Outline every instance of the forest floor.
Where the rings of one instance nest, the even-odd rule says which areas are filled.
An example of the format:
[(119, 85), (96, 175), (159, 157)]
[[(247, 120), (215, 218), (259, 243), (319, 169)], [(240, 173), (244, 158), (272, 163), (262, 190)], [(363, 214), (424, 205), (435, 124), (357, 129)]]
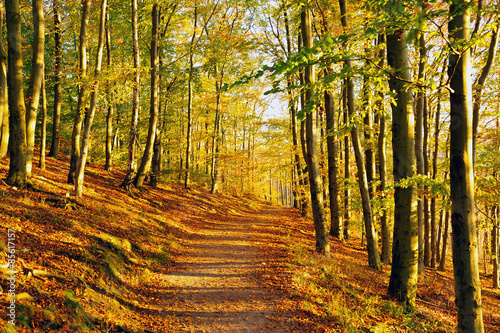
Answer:
[[(35, 191), (15, 189), (0, 181), (0, 284), (3, 291), (0, 297), (0, 332), (325, 332), (454, 332), (455, 316), (451, 262), (445, 272), (430, 270), (420, 279), (416, 311), (408, 312), (385, 295), (391, 266), (385, 265), (382, 272), (367, 268), (367, 255), (356, 234), (348, 241), (331, 240), (332, 257), (327, 259), (314, 253), (314, 226), (294, 210), (278, 207), (251, 196), (237, 197), (210, 193), (201, 186), (186, 190), (176, 183), (161, 184), (158, 189), (146, 188), (131, 195), (119, 186), (124, 177), (123, 171), (106, 172), (99, 166), (89, 165), (86, 172), (84, 197), (76, 201), (71, 195), (73, 187), (65, 183), (69, 161), (48, 159), (46, 172), (34, 168)], [(6, 314), (9, 270), (7, 266), (8, 228), (15, 233), (16, 265), (16, 326), (8, 325)], [(487, 332), (500, 332), (500, 291), (491, 289), (491, 276), (482, 275), (484, 316)], [(0, 161), (0, 180), (7, 177), (7, 161)]]

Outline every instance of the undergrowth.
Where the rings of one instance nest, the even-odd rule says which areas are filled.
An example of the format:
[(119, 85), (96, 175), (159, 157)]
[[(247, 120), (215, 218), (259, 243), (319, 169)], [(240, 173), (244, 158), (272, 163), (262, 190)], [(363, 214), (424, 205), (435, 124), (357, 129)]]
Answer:
[[(355, 258), (351, 258), (354, 264), (347, 264), (343, 261), (350, 260), (332, 252), (332, 257), (328, 259), (324, 257), (311, 252), (309, 243), (292, 241), (288, 235), (288, 244), (287, 251), (291, 257), (289, 268), (293, 272), (291, 290), (299, 303), (298, 307), (307, 312), (316, 323), (319, 332), (346, 332), (350, 333), (361, 332), (454, 332), (453, 328), (444, 325), (436, 319), (423, 314), (415, 310), (408, 312), (404, 306), (399, 304), (384, 294), (370, 292), (368, 286), (360, 284), (359, 278), (360, 270), (369, 270), (364, 263), (357, 263)], [(371, 271), (372, 276), (378, 276), (382, 279), (386, 277), (387, 273)]]

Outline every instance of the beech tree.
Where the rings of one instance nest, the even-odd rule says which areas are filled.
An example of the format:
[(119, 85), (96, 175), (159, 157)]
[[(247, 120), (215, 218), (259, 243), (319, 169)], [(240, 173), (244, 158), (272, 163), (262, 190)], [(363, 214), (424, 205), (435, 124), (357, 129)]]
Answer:
[[(9, 129), (9, 115), (8, 102), (7, 79), (7, 56), (5, 52), (4, 47), (3, 36), (0, 36), (0, 126), (0, 159), (4, 159), (7, 155), (10, 132)], [(3, 26), (5, 12), (5, 8), (3, 2), (0, 5), (0, 29), (3, 30)]]
[(26, 165), (28, 178), (31, 178), (33, 158), (34, 154), (36, 121), (40, 99), (42, 83), (44, 75), (44, 58), (45, 36), (45, 21), (43, 11), (43, 0), (32, 0), (32, 11), (34, 31), (33, 38), (33, 47), (31, 76), (28, 97), (29, 97), (29, 101), (27, 113), (27, 148)]
[(451, 117), (450, 132), (450, 173), (451, 195), (451, 222), (453, 234), (452, 241), (455, 288), (457, 311), (457, 332), (484, 332), (484, 328), (481, 302), (481, 289), (479, 275), (474, 199), (473, 130), (472, 126), (473, 116), (470, 48), (462, 43), (468, 43), (470, 39), (470, 16), (469, 1), (455, 0), (450, 5), (449, 13), (451, 18), (448, 25), (449, 36), (451, 41), (459, 41), (450, 45), (450, 51), (448, 73), (450, 80), (450, 113)]
[(128, 145), (127, 173), (124, 180), (121, 185), (130, 191), (130, 186), (133, 181), (137, 171), (136, 153), (138, 120), (140, 107), (140, 66), (141, 68), (140, 59), (139, 41), (138, 28), (138, 15), (137, 0), (131, 0), (132, 33), (133, 47), (133, 57), (134, 79), (132, 103), (132, 111), (129, 136)]
[(80, 198), (83, 194), (83, 190), (84, 172), (90, 144), (91, 130), (95, 113), (98, 95), (100, 80), (99, 76), (101, 72), (103, 53), (105, 34), (105, 25), (107, 4), (107, 0), (102, 0), (101, 5), (98, 43), (95, 66), (94, 78), (94, 82), (92, 86), (90, 98), (90, 104), (88, 108), (85, 112), (83, 135), (80, 149), (80, 154), (78, 158), (75, 173), (75, 195)]
[(27, 182), (26, 155), (27, 148), (26, 129), (26, 108), (24, 99), (23, 84), (22, 36), (21, 33), (21, 25), (20, 6), (18, 0), (6, 0), (5, 2), (7, 29), (8, 51), (8, 68), (7, 75), (8, 97), (10, 138), (9, 143), (9, 152), (10, 156), (9, 173), (6, 182), (10, 185), (23, 188)]
[[(312, 110), (307, 113), (305, 123), (306, 123), (307, 163), (309, 180), (309, 184), (311, 195), (311, 202), (316, 233), (316, 251), (328, 257), (330, 254), (330, 249), (328, 237), (328, 232), (326, 226), (326, 218), (323, 203), (318, 156), (318, 140), (316, 124), (316, 111), (314, 107)], [(310, 11), (310, 6), (307, 4), (303, 6), (301, 16), (301, 27), (303, 47), (311, 49), (313, 44), (312, 37)], [(315, 75), (314, 66), (308, 65), (305, 69), (304, 79), (307, 86), (305, 93), (305, 99), (308, 103), (312, 103), (315, 93), (314, 89)]]
[(59, 155), (60, 141), (60, 136), (61, 108), (62, 104), (61, 99), (61, 81), (62, 59), (61, 21), (59, 9), (59, 4), (58, 0), (53, 0), (54, 35), (55, 47), (55, 70), (54, 74), (55, 78), (53, 105), (53, 116), (52, 141), (49, 156), (57, 159)]
[(154, 3), (151, 13), (152, 21), (152, 29), (150, 53), (150, 68), (151, 87), (150, 110), (150, 115), (147, 140), (141, 163), (134, 181), (134, 185), (138, 187), (142, 186), (146, 175), (151, 166), (154, 145), (157, 128), (159, 113), (159, 100), (158, 102), (159, 84), (158, 72), (159, 70), (159, 52), (158, 47), (160, 11), (158, 3)]

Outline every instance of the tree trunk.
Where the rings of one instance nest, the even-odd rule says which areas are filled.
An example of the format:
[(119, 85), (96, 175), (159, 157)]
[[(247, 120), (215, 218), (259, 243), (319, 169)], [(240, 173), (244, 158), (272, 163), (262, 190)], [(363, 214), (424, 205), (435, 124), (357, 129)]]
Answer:
[[(378, 153), (379, 163), (379, 175), (380, 183), (379, 190), (381, 193), (381, 199), (384, 201), (386, 197), (386, 186), (387, 188), (386, 179), (386, 157), (386, 133), (386, 126), (385, 111), (381, 108), (379, 119)], [(383, 208), (382, 214), (380, 218), (382, 244), (381, 259), (384, 264), (389, 264), (391, 260), (390, 241), (390, 231), (387, 219), (387, 210)], [(383, 105), (380, 106), (383, 108)]]
[(46, 93), (45, 80), (45, 76), (42, 81), (41, 92), (42, 90), (42, 109), (41, 132), (41, 144), (39, 154), (39, 166), (41, 170), (45, 171), (46, 167), (46, 157), (45, 159), (46, 151), (46, 133), (47, 111)]
[(339, 215), (339, 209), (338, 178), (337, 180), (338, 168), (337, 164), (338, 146), (336, 141), (336, 137), (332, 132), (334, 131), (335, 115), (334, 96), (332, 91), (328, 90), (324, 92), (326, 117), (327, 139), (326, 137), (328, 153), (328, 178), (330, 202), (331, 222), (330, 234), (338, 238), (342, 238), (342, 230)]
[[(389, 79), (390, 90), (396, 93), (396, 103), (391, 105), (393, 122), (392, 127), (393, 136), (392, 140), (393, 150), (393, 171), (395, 187), (394, 199), (395, 203), (392, 257), (392, 265), (388, 293), (409, 307), (414, 307), (417, 293), (418, 265), (418, 223), (416, 213), (416, 195), (414, 186), (409, 186), (405, 188), (398, 186), (399, 182), (414, 175), (415, 161), (415, 144), (414, 135), (415, 131), (414, 116), (412, 109), (413, 102), (412, 91), (407, 88), (405, 83), (392, 76)], [(388, 64), (394, 71), (396, 75), (406, 80), (411, 80), (407, 40), (407, 34), (399, 29), (387, 35), (387, 56)]]
[[(386, 151), (386, 113), (384, 105), (384, 99), (385, 97), (383, 92), (379, 92), (379, 100), (377, 103), (379, 128), (379, 132), (377, 142), (378, 166), (380, 184), (378, 189), (381, 194), (381, 199), (383, 203), (386, 199), (387, 175), (386, 158), (387, 160)], [(381, 261), (386, 264), (389, 264), (391, 260), (390, 237), (390, 230), (387, 218), (387, 208), (382, 206), (382, 215), (380, 216), (381, 234), (381, 239), (382, 243), (381, 250)], [(383, 48), (379, 52), (379, 67), (384, 65), (385, 52)], [(378, 45), (385, 43), (385, 34), (380, 34), (377, 41)]]
[(136, 159), (137, 131), (138, 118), (140, 107), (140, 53), (138, 31), (138, 17), (137, 0), (131, 0), (132, 10), (132, 23), (133, 45), (134, 78), (133, 96), (132, 103), (132, 112), (130, 129), (128, 150), (127, 173), (121, 186), (129, 190), (135, 176), (137, 170)]
[(435, 259), (436, 261), (436, 265), (440, 262), (441, 258), (441, 254), (440, 250), (442, 241), (443, 231), (444, 211), (445, 210), (441, 210), (440, 213), (438, 228), (437, 236), (436, 251), (436, 255)]
[[(293, 154), (292, 162), (294, 166), (292, 174), (296, 176), (292, 178), (293, 180), (294, 196), (295, 198), (294, 207), (303, 212), (305, 199), (307, 201), (304, 189), (303, 182), (302, 165), (299, 152), (299, 140), (297, 130), (297, 112), (296, 105), (291, 88), (288, 91), (288, 107), (290, 111), (292, 136)], [(291, 57), (292, 53), (292, 46), (289, 23), (287, 11), (285, 9), (284, 16), (285, 28), (286, 32), (287, 50), (287, 57)], [(289, 89), (293, 83), (290, 77), (287, 82)]]
[[(416, 101), (415, 120), (415, 144), (416, 166), (417, 175), (424, 175), (424, 162), (423, 139), (424, 92), (420, 90), (417, 93)], [(424, 226), (423, 185), (417, 187), (420, 194), (418, 194), (417, 202), (418, 234), (418, 273), (423, 275), (425, 272), (424, 268), (425, 264), (425, 249), (429, 249), (425, 245), (426, 236)], [(419, 54), (418, 81), (422, 81), (424, 77), (426, 53), (424, 36), (422, 31), (418, 40)]]
[(161, 172), (162, 148), (161, 142), (162, 140), (162, 130), (159, 128), (157, 128), (153, 149), (152, 168), (151, 166), (152, 171), (151, 178), (150, 176), (151, 182), (151, 186), (156, 189), (158, 186), (158, 182), (160, 179)]
[[(450, 131), (450, 164), (451, 208), (452, 242), (456, 301), (457, 309), (457, 332), (484, 332), (481, 301), (481, 291), (479, 275), (477, 240), (475, 221), (474, 195), (472, 121), (473, 115), (472, 104), (471, 65), (470, 48), (460, 49), (460, 54), (450, 51), (448, 72), (450, 79), (450, 108), (451, 120)], [(469, 1), (454, 1), (450, 6), (450, 18), (448, 29), (451, 40), (470, 41), (470, 16), (468, 8)]]
[(80, 33), (79, 58), (79, 91), (77, 109), (74, 120), (72, 133), (71, 146), (71, 155), (70, 166), (67, 180), (69, 184), (74, 184), (75, 182), (77, 163), (81, 155), (80, 146), (82, 125), (86, 108), (87, 90), (88, 90), (87, 83), (85, 82), (87, 75), (87, 32), (91, 0), (84, 0), (82, 3), (81, 26)]
[(494, 209), (493, 220), (493, 224), (491, 242), (491, 256), (493, 267), (492, 277), (493, 281), (492, 285), (494, 289), (500, 288), (499, 260), (499, 238), (498, 215), (498, 211), (499, 207), (495, 205)]
[[(114, 136), (113, 125), (113, 120), (114, 108), (112, 94), (111, 90), (112, 90), (111, 84), (108, 80), (107, 85), (107, 98), (108, 110), (106, 116), (106, 136), (105, 151), (106, 155), (105, 166), (105, 170), (110, 171), (112, 170), (112, 163), (113, 165), (112, 157)], [(107, 66), (108, 70), (112, 70), (111, 43), (111, 38), (109, 16), (108, 12), (106, 23), (106, 37), (107, 59)]]
[[(328, 257), (330, 256), (330, 248), (328, 236), (328, 231), (326, 225), (326, 218), (324, 210), (322, 193), (321, 188), (321, 177), (319, 168), (317, 140), (316, 115), (315, 109), (307, 113), (305, 122), (306, 126), (307, 161), (311, 198), (312, 210), (314, 221), (316, 237), (316, 251)], [(307, 48), (311, 48), (313, 44), (310, 13), (309, 5), (304, 5), (301, 15), (301, 26), (303, 47)], [(312, 101), (315, 93), (314, 88), (315, 78), (314, 67), (311, 65), (305, 67), (304, 81), (307, 86), (305, 100)]]
[(192, 118), (192, 106), (193, 94), (192, 81), (194, 62), (193, 58), (194, 56), (194, 42), (196, 37), (196, 33), (198, 20), (198, 15), (197, 6), (195, 3), (194, 12), (194, 17), (193, 32), (190, 45), (189, 58), (190, 67), (189, 65), (188, 89), (188, 93), (187, 122), (186, 145), (186, 164), (185, 162), (186, 168), (185, 173), (184, 186), (186, 189), (189, 188), (190, 182), (190, 166), (191, 144)]
[[(438, 167), (439, 138), (440, 130), (441, 106), (441, 94), (438, 94), (436, 112), (435, 116), (434, 131), (434, 147), (432, 167), (432, 178), (433, 180), (437, 179)], [(441, 212), (438, 233), (435, 248), (433, 252), (433, 256), (431, 259), (431, 265), (434, 269), (439, 261), (440, 263), (440, 251), (439, 253), (441, 239), (442, 229), (442, 224), (444, 212)], [(436, 197), (434, 196), (431, 200), (431, 224), (434, 225), (436, 224)], [(440, 80), (440, 85), (443, 85), (445, 71), (446, 61), (443, 65), (443, 69), (442, 74)]]
[[(0, 159), (3, 159), (7, 157), (9, 140), (10, 133), (9, 130), (9, 115), (8, 102), (7, 79), (7, 57), (5, 53), (3, 41), (3, 37), (4, 36), (0, 35)], [(0, 2), (0, 31), (3, 31), (4, 18), (5, 12), (4, 4)]]
[[(378, 240), (374, 225), (369, 192), (369, 186), (367, 178), (367, 174), (364, 162), (362, 149), (359, 138), (358, 127), (354, 124), (350, 124), (351, 139), (354, 150), (358, 173), (358, 180), (361, 196), (367, 244), (369, 266), (380, 271), (381, 265), (378, 247)], [(355, 117), (355, 108), (354, 85), (352, 77), (347, 77), (347, 103), (349, 118), (352, 119)], [(347, 29), (346, 4), (345, 0), (339, 0), (341, 15), (341, 22), (343, 27)], [(352, 67), (350, 59), (345, 61), (345, 67), (349, 68)]]
[(500, 24), (500, 20), (498, 18), (496, 24), (497, 25), (493, 25), (493, 29), (489, 47), (487, 60), (479, 76), (474, 84), (474, 92), (473, 115), (473, 119), (472, 123), (473, 129), (473, 158), (475, 163), (475, 156), (477, 141), (477, 136), (480, 118), (480, 110), (481, 106), (482, 90), (491, 69), (494, 63), (498, 46), (498, 42), (500, 30), (497, 26)]
[(449, 229), (449, 225), (450, 215), (449, 211), (446, 211), (444, 223), (445, 227), (443, 235), (442, 245), (441, 258), (439, 266), (439, 270), (443, 271), (445, 270), (446, 262), (446, 255), (448, 239)]
[[(219, 73), (217, 64), (214, 69), (215, 69), (215, 75), (216, 79), (215, 83), (216, 97), (216, 105), (214, 127), (214, 133), (212, 139), (211, 164), (211, 193), (213, 194), (218, 191), (219, 173), (219, 147), (220, 143), (221, 109), (221, 93), (220, 89), (223, 83), (224, 74), (223, 70)], [(217, 76), (220, 75), (220, 78)]]
[[(424, 223), (424, 266), (431, 266), (431, 260), (433, 248), (435, 245), (435, 225), (431, 225), (429, 215), (429, 202), (428, 198), (425, 194), (423, 197)], [(428, 176), (429, 172), (428, 149), (428, 139), (429, 135), (428, 120), (428, 114), (427, 97), (424, 92), (423, 99), (423, 139), (424, 175)], [(423, 189), (424, 193), (427, 193), (428, 189), (427, 185), (424, 185)]]
[(102, 0), (101, 6), (100, 23), (99, 29), (98, 48), (96, 58), (96, 66), (94, 76), (95, 82), (92, 88), (89, 107), (85, 115), (85, 122), (84, 124), (82, 141), (80, 149), (80, 155), (77, 161), (77, 165), (75, 173), (75, 193), (76, 197), (82, 197), (83, 193), (84, 172), (90, 144), (91, 136), (91, 129), (95, 113), (97, 101), (99, 85), (99, 77), (101, 70), (104, 45), (107, 0)]
[[(343, 229), (343, 235), (345, 240), (349, 240), (350, 238), (349, 232), (350, 214), (349, 199), (350, 195), (349, 180), (351, 176), (350, 171), (350, 151), (349, 138), (348, 134), (345, 134), (344, 139), (344, 183), (345, 187), (344, 192), (344, 206)], [(343, 123), (347, 126), (349, 119), (347, 101), (347, 83), (345, 83), (343, 87), (342, 95), (343, 111)]]
[(61, 109), (61, 79), (62, 57), (61, 27), (61, 21), (59, 11), (59, 0), (53, 0), (54, 31), (55, 51), (55, 65), (54, 76), (55, 80), (54, 89), (54, 103), (52, 135), (52, 141), (49, 156), (57, 159), (59, 154), (60, 140), (60, 131)]
[(45, 21), (43, 11), (43, 0), (32, 0), (32, 6), (33, 26), (34, 26), (32, 50), (33, 54), (31, 74), (28, 98), (29, 104), (28, 104), (26, 120), (27, 146), (26, 166), (28, 179), (30, 179), (32, 174), (32, 167), (34, 154), (35, 136), (36, 120), (39, 106), (41, 89), (44, 72), (44, 57), (45, 35)]
[(10, 185), (22, 188), (26, 185), (27, 180), (26, 159), (26, 109), (24, 100), (23, 85), (23, 74), (22, 47), (21, 24), (20, 8), (18, 0), (5, 0), (7, 28), (8, 50), (8, 68), (7, 75), (8, 93), (9, 117), (10, 136), (9, 147), (10, 158), (9, 173), (6, 182)]
[(158, 117), (159, 113), (158, 106), (159, 106), (158, 99), (159, 82), (158, 78), (159, 60), (159, 53), (158, 40), (160, 12), (159, 5), (155, 3), (152, 9), (152, 32), (150, 53), (151, 73), (151, 85), (150, 114), (148, 133), (146, 145), (139, 169), (134, 180), (134, 185), (137, 187), (141, 187), (145, 178), (151, 167), (155, 138), (157, 129)]

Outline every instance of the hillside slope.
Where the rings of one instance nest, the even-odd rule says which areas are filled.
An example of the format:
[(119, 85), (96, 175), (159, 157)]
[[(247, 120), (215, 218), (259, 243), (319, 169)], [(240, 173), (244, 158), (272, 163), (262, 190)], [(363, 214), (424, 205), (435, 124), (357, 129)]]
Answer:
[[(390, 266), (379, 272), (367, 267), (366, 253), (355, 234), (351, 241), (344, 243), (332, 239), (332, 259), (326, 259), (314, 253), (314, 228), (311, 222), (300, 217), (295, 210), (271, 206), (257, 198), (212, 195), (203, 188), (186, 190), (177, 184), (162, 184), (159, 189), (136, 190), (133, 197), (119, 186), (125, 174), (120, 171), (109, 174), (100, 167), (91, 165), (87, 170), (84, 197), (76, 202), (70, 195), (73, 187), (65, 183), (69, 161), (48, 159), (47, 171), (35, 170), (35, 191), (19, 190), (0, 183), (0, 229), (4, 237), (0, 242), (1, 286), (0, 306), (5, 310), (8, 305), (8, 233), (15, 234), (17, 276), (16, 330), (27, 332), (283, 332), (454, 332), (455, 317), (452, 273), (427, 270), (425, 278), (419, 280), (419, 294), (416, 311), (408, 313), (386, 295)], [(500, 331), (500, 292), (487, 288), (489, 281), (484, 279), (483, 299), (487, 332)], [(14, 332), (3, 314), (0, 318), (0, 331)], [(7, 163), (1, 160), (0, 179), (7, 176)]]

